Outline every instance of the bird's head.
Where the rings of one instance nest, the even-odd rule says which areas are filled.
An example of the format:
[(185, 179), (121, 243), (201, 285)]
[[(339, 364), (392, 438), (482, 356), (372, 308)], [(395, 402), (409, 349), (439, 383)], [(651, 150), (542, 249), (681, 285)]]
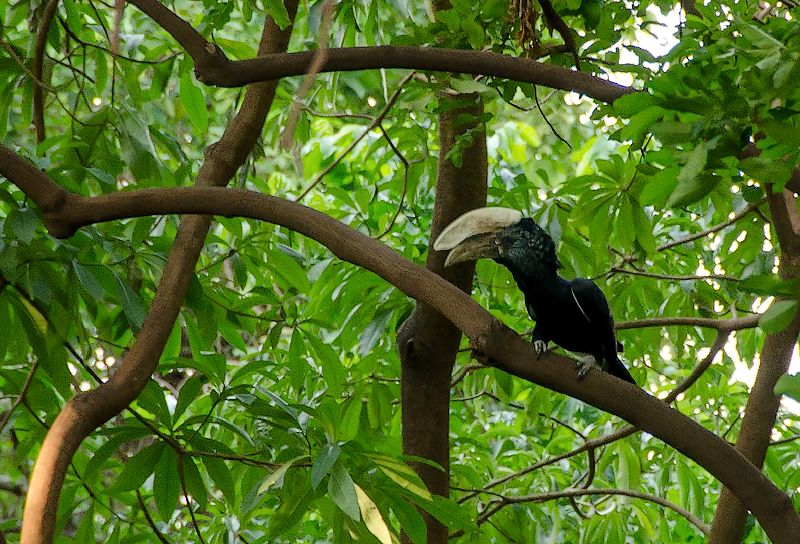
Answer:
[(560, 265), (555, 254), (555, 245), (551, 237), (530, 218), (524, 218), (519, 211), (506, 208), (487, 207), (474, 210), (466, 213), (455, 220), (441, 233), (434, 243), (434, 250), (450, 250), (444, 266), (485, 258), (491, 258), (510, 269), (515, 276), (520, 275), (533, 279), (555, 274)]

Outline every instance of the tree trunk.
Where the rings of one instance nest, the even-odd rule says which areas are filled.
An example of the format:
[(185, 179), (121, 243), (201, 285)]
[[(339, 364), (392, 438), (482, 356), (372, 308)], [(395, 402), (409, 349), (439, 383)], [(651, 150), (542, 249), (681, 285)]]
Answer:
[[(402, 399), (403, 453), (428, 459), (439, 465), (442, 469), (423, 463), (415, 463), (414, 467), (432, 493), (443, 496), (449, 495), (449, 398), (451, 374), (461, 335), (460, 331), (441, 315), (425, 305), (420, 304), (398, 332), (398, 343), (402, 365), (401, 395)], [(485, 132), (475, 131), (471, 144), (463, 150), (461, 167), (456, 167), (447, 156), (460, 135), (477, 126), (479, 117), (483, 114), (483, 105), (477, 96), (459, 96), (458, 101), (466, 101), (467, 105), (439, 114), (440, 145), (436, 196), (430, 240), (434, 240), (445, 226), (462, 213), (485, 205), (487, 189), (487, 157)], [(475, 263), (466, 263), (444, 270), (444, 252), (435, 252), (430, 248), (425, 266), (466, 292), (470, 290)], [(447, 528), (424, 512), (429, 544), (442, 544), (447, 542)], [(466, 114), (473, 116), (468, 123), (456, 122), (457, 117)]]
[[(760, 354), (760, 364), (756, 379), (746, 406), (736, 447), (746, 458), (759, 468), (763, 465), (781, 398), (772, 393), (779, 377), (788, 371), (794, 348), (800, 332), (800, 314), (782, 331), (767, 335)], [(800, 277), (800, 256), (796, 254), (797, 236), (793, 228), (796, 218), (794, 197), (789, 198), (786, 194), (773, 194), (768, 190), (770, 207), (781, 250), (780, 273), (784, 279)], [(743, 539), (748, 511), (728, 488), (723, 488), (709, 535), (709, 544), (739, 544)]]

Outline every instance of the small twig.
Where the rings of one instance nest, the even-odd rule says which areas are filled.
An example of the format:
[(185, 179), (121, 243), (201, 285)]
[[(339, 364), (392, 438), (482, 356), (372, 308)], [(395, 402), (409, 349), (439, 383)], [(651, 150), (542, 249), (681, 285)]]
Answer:
[(690, 326), (714, 329), (720, 331), (735, 331), (757, 327), (760, 317), (757, 313), (749, 316), (725, 319), (709, 318), (689, 316), (683, 317), (656, 317), (622, 322), (618, 322), (615, 326), (616, 330), (622, 330), (651, 327), (682, 326)]
[(492, 501), (478, 517), (477, 524), (479, 525), (487, 521), (489, 517), (507, 505), (525, 503), (539, 503), (562, 498), (596, 495), (615, 495), (631, 497), (651, 502), (669, 508), (686, 519), (700, 530), (705, 535), (709, 535), (709, 528), (702, 520), (684, 508), (661, 497), (639, 491), (624, 489), (601, 488), (599, 489), (568, 489), (549, 493), (511, 497), (506, 497), (498, 501)]
[(44, 117), (44, 92), (45, 88), (43, 75), (44, 71), (44, 54), (51, 23), (55, 15), (58, 4), (58, 0), (49, 0), (45, 5), (41, 14), (34, 47), (34, 56), (32, 65), (34, 89), (33, 94), (33, 123), (36, 129), (37, 138), (37, 142), (42, 142), (46, 137), (46, 133)]
[(411, 72), (401, 80), (397, 88), (384, 107), (359, 136), (326, 168), (294, 199), (294, 202), (299, 202), (313, 190), (327, 174), (331, 172), (370, 132), (380, 124), (386, 116), (391, 108), (398, 99), (405, 84), (413, 78), (415, 72)]
[(159, 529), (150, 514), (142, 496), (139, 490), (136, 490), (136, 495), (141, 509), (147, 522), (151, 529), (158, 539), (162, 544), (170, 544), (170, 543)]
[(199, 526), (194, 511), (192, 507), (192, 503), (186, 488), (184, 466), (182, 454), (178, 453), (178, 470), (181, 489), (185, 502), (191, 518), (194, 529), (200, 543), (201, 544), (205, 544), (205, 541), (200, 531)]
[(738, 282), (740, 278), (728, 275), (720, 274), (694, 275), (683, 275), (661, 274), (647, 272), (627, 269), (619, 267), (613, 267), (610, 271), (610, 276), (618, 273), (646, 277), (663, 280), (674, 281), (699, 281), (720, 280)]
[(772, 441), (769, 445), (770, 447), (784, 444), (792, 442), (797, 440), (800, 439), (800, 434), (796, 434), (796, 435), (774, 441)]
[(549, 120), (542, 108), (538, 98), (537, 86), (533, 84), (534, 99), (537, 107), (544, 120), (551, 130), (556, 137), (561, 141), (567, 145), (570, 150), (573, 149), (571, 145), (565, 138), (561, 136)]
[[(451, 383), (451, 388), (455, 387), (459, 383), (470, 373), (477, 370), (481, 370), (491, 368), (484, 365), (478, 364), (468, 364), (461, 368), (456, 375), (452, 378)], [(470, 351), (469, 347), (466, 351)]]
[(386, 140), (389, 146), (398, 158), (403, 163), (403, 184), (400, 199), (398, 205), (392, 218), (383, 232), (376, 237), (376, 239), (381, 239), (391, 231), (395, 223), (401, 212), (407, 192), (409, 171), (410, 166), (409, 162), (402, 154), (392, 141), (383, 125), (379, 122), (378, 127)]
[(26, 377), (21, 389), (15, 401), (9, 409), (0, 420), (0, 432), (1, 434), (16, 409), (25, 399), (28, 390), (31, 384), (39, 363), (37, 358), (37, 360), (33, 362), (32, 366)]
[(710, 234), (715, 233), (735, 223), (751, 212), (758, 210), (759, 206), (765, 202), (766, 197), (758, 202), (750, 204), (727, 220), (702, 231), (686, 237), (663, 244), (657, 248), (657, 251), (664, 251), (671, 248), (691, 242), (704, 237)]

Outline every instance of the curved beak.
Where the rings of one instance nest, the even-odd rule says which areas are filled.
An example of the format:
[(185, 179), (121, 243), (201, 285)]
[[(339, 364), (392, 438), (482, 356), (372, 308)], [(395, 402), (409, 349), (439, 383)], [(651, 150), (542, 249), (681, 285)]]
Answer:
[(450, 250), (444, 266), (484, 258), (496, 258), (500, 256), (496, 238), (496, 234), (509, 226), (518, 222), (522, 219), (522, 215), (519, 211), (507, 208), (487, 207), (470, 211), (462, 215), (445, 228), (433, 244), (434, 250)]
[(496, 258), (500, 257), (499, 247), (497, 243), (496, 232), (488, 232), (486, 233), (476, 234), (462, 241), (450, 250), (445, 261), (445, 268), (463, 262), (474, 261), (483, 258)]

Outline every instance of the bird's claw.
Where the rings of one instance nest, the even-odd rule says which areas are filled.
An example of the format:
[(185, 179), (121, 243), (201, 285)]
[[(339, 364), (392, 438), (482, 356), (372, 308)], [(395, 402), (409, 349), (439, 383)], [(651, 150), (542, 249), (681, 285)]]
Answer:
[(584, 358), (579, 358), (576, 362), (577, 372), (577, 376), (579, 380), (583, 379), (589, 372), (592, 367), (597, 365), (595, 358), (592, 356), (588, 356)]
[(537, 339), (532, 342), (532, 344), (537, 356), (537, 359), (541, 357), (541, 356), (547, 349), (547, 342)]

